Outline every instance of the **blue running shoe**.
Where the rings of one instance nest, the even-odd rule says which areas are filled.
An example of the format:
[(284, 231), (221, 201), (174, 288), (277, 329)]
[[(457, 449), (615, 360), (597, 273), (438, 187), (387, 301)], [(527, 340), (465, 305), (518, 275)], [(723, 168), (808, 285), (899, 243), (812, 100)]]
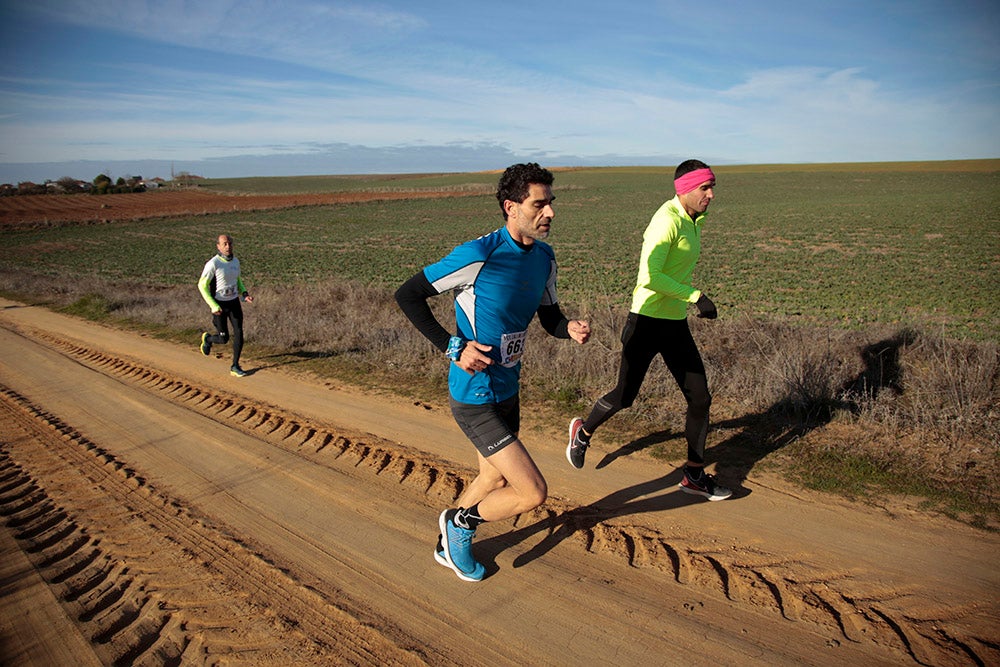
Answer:
[(201, 337), (200, 352), (205, 356), (209, 356), (211, 352), (212, 344), (208, 339), (210, 333), (204, 332)]
[(442, 535), (446, 537), (442, 542), (444, 558), (459, 578), (465, 581), (474, 582), (481, 581), (485, 574), (485, 568), (473, 558), (471, 551), (471, 543), (476, 531), (459, 527), (454, 524), (453, 518), (457, 513), (457, 509), (449, 509), (442, 512), (439, 518), (439, 525)]
[(238, 365), (233, 365), (230, 370), (230, 375), (237, 377), (244, 377), (248, 374)]

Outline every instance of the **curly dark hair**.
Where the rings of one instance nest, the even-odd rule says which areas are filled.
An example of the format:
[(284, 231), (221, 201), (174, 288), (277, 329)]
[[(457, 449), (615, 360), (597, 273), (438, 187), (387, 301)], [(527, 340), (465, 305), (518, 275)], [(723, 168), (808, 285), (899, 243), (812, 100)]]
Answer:
[(701, 169), (710, 168), (708, 165), (701, 161), (696, 159), (690, 159), (683, 162), (676, 168), (674, 178), (675, 180), (688, 173)]
[(514, 164), (507, 168), (498, 181), (496, 196), (505, 220), (508, 216), (504, 207), (504, 201), (509, 200), (521, 203), (529, 196), (529, 184), (537, 184), (551, 186), (554, 180), (553, 174), (536, 163)]

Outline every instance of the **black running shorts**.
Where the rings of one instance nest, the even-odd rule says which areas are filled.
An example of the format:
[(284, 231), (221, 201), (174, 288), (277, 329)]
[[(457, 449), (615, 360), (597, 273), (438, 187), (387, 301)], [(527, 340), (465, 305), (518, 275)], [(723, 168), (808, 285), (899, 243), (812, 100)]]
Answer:
[(450, 405), (455, 421), (485, 459), (517, 440), (520, 420), (519, 407), (519, 393), (502, 402), (479, 405), (463, 403), (450, 399)]

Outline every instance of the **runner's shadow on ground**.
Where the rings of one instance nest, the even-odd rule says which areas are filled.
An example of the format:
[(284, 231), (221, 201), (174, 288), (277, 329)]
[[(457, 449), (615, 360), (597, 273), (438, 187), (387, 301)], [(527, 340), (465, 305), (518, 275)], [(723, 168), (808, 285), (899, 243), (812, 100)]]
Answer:
[[(836, 410), (845, 409), (858, 413), (864, 400), (871, 399), (884, 389), (902, 394), (903, 386), (899, 356), (901, 347), (913, 343), (913, 335), (905, 331), (893, 337), (859, 349), (865, 369), (841, 387), (837, 399), (823, 398), (812, 403), (798, 401), (792, 397), (779, 400), (767, 410), (735, 419), (717, 422), (714, 428), (740, 430), (705, 452), (706, 464), (715, 464), (720, 483), (733, 489), (733, 496), (724, 502), (732, 502), (752, 493), (741, 485), (751, 471), (763, 458), (829, 422)], [(683, 474), (680, 467), (661, 477), (617, 491), (593, 503), (548, 517), (528, 526), (476, 543), (477, 556), (491, 573), (498, 570), (495, 561), (496, 555), (542, 532), (548, 533), (541, 541), (514, 559), (514, 567), (526, 565), (576, 533), (586, 533), (603, 521), (631, 515), (668, 510), (698, 502), (707, 502), (704, 498), (682, 492), (677, 487)], [(635, 440), (606, 455), (595, 468), (603, 468), (616, 460), (683, 434), (669, 431), (659, 431)]]
[[(711, 425), (712, 431), (738, 429), (736, 433), (722, 442), (705, 450), (705, 461), (707, 465), (715, 464), (722, 484), (731, 487), (744, 481), (757, 462), (769, 454), (780, 449), (814, 429), (829, 422), (829, 413), (821, 418), (803, 418), (794, 414), (794, 409), (783, 403), (779, 403), (760, 413), (748, 414), (738, 418), (716, 422)], [(620, 459), (676, 438), (683, 442), (684, 433), (662, 429), (627, 443), (602, 458), (594, 468), (601, 469)]]
[[(833, 398), (821, 391), (811, 394), (789, 396), (777, 401), (767, 410), (713, 423), (712, 430), (733, 429), (738, 431), (705, 452), (706, 464), (715, 463), (721, 484), (735, 488), (743, 483), (760, 460), (830, 422), (836, 412), (843, 409), (858, 414), (863, 404), (874, 399), (884, 390), (899, 394), (904, 391), (900, 354), (902, 348), (915, 342), (917, 334), (905, 329), (893, 336), (858, 348), (864, 370), (841, 385)], [(665, 430), (653, 433), (627, 443), (601, 460), (595, 468), (600, 469), (621, 458), (675, 438), (683, 438), (683, 433)]]
[(666, 442), (672, 438), (681, 436), (682, 434), (665, 430), (652, 433), (632, 441), (623, 445), (613, 452), (607, 454), (596, 464), (595, 469), (601, 469), (608, 466), (616, 460), (620, 458), (626, 457), (660, 443)]
[(278, 353), (261, 357), (262, 360), (271, 360), (264, 365), (260, 366), (261, 370), (266, 369), (283, 367), (318, 359), (325, 359), (339, 356), (339, 353), (328, 351), (299, 351)]
[[(543, 532), (548, 533), (542, 540), (514, 560), (514, 567), (521, 567), (546, 553), (563, 541), (577, 533), (586, 534), (602, 522), (612, 519), (651, 512), (659, 512), (701, 502), (709, 502), (703, 497), (682, 492), (678, 486), (683, 476), (683, 470), (679, 467), (663, 476), (616, 491), (590, 504), (547, 517), (527, 526), (475, 543), (476, 558), (490, 571), (496, 570), (495, 557), (500, 553)], [(723, 502), (730, 502), (750, 494), (747, 490), (734, 491), (732, 498)]]

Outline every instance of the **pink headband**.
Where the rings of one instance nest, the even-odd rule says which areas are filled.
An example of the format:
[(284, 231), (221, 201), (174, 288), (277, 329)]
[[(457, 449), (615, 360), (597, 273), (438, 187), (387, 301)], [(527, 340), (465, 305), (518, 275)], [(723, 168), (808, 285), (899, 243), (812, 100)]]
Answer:
[(679, 195), (685, 194), (695, 189), (703, 183), (715, 179), (714, 174), (710, 168), (701, 168), (688, 173), (674, 180), (676, 193)]

